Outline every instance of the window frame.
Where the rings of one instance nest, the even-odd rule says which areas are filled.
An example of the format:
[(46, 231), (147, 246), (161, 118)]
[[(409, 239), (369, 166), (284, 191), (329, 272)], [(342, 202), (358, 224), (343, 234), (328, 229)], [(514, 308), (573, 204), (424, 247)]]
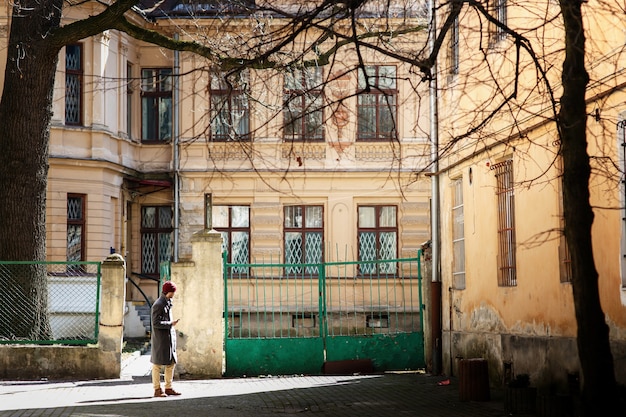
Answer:
[[(251, 140), (250, 111), (250, 100), (248, 99), (249, 79), (248, 72), (243, 72), (235, 82), (225, 78), (223, 74), (211, 74), (208, 89), (209, 97), (210, 119), (210, 141), (215, 142), (243, 142)], [(233, 112), (241, 110), (244, 112), (237, 124), (238, 128), (242, 122), (247, 130), (243, 133), (238, 132), (233, 127)], [(222, 126), (226, 126), (225, 133), (217, 133)], [(223, 122), (222, 114), (228, 116), (227, 122)]]
[(451, 215), (453, 255), (452, 272), (452, 284), (454, 289), (461, 290), (466, 288), (465, 247), (465, 233), (463, 189), (463, 176), (452, 181), (452, 198)]
[[(84, 65), (83, 61), (84, 53), (83, 43), (74, 43), (65, 46), (65, 124), (69, 126), (82, 126), (83, 124), (84, 101), (83, 97), (84, 89)], [(68, 63), (70, 55), (68, 52), (68, 48), (77, 48), (79, 57), (76, 63), (78, 68), (72, 68)], [(75, 120), (67, 116), (73, 112), (68, 110), (70, 101), (68, 97), (75, 97), (77, 102), (76, 109), (77, 116)], [(75, 94), (70, 94), (70, 89), (73, 84), (79, 89)], [(71, 82), (72, 79), (76, 79), (76, 83)]]
[[(251, 214), (250, 206), (245, 204), (214, 204), (211, 211), (212, 219), (212, 225), (213, 229), (221, 233), (223, 238), (222, 250), (227, 250), (227, 263), (233, 263), (232, 256), (234, 252), (232, 249), (233, 241), (233, 233), (247, 233), (247, 255), (246, 264), (250, 264), (250, 256), (251, 244), (250, 240), (251, 234)], [(247, 226), (233, 226), (233, 207), (243, 207), (247, 208)], [(220, 213), (219, 207), (226, 207), (228, 211), (228, 226), (220, 226), (217, 221), (216, 215)], [(228, 273), (229, 277), (249, 276), (250, 271), (248, 267), (243, 268), (232, 268)], [(227, 248), (224, 246), (226, 245), (230, 246)]]
[[(317, 204), (312, 205), (302, 204), (291, 204), (283, 206), (283, 240), (284, 264), (293, 264), (288, 257), (289, 250), (287, 237), (289, 233), (300, 233), (302, 248), (299, 261), (294, 264), (303, 264), (320, 263), (324, 262), (325, 257), (324, 246), (324, 206)], [(319, 276), (319, 272), (318, 268), (307, 268), (303, 270), (299, 267), (284, 267), (284, 276), (299, 277)], [(315, 255), (311, 253), (315, 248), (308, 250), (307, 246), (309, 243), (308, 235), (320, 234), (321, 238), (319, 242), (319, 255), (318, 259), (311, 260), (311, 257)], [(319, 217), (321, 224), (317, 226), (307, 226), (307, 216), (312, 214), (307, 209), (320, 210)], [(292, 211), (296, 209), (301, 209), (301, 217), (299, 226), (289, 217), (287, 211)]]
[[(321, 67), (307, 67), (286, 72), (283, 76), (283, 141), (302, 142), (321, 142), (325, 141), (324, 128), (323, 99), (322, 81), (323, 72)], [(307, 126), (316, 125), (312, 135)], [(292, 114), (289, 108), (293, 108), (297, 111)], [(320, 120), (319, 125), (314, 123), (316, 119)]]
[[(393, 204), (359, 204), (357, 207), (357, 245), (359, 266), (357, 274), (360, 276), (383, 276), (396, 275), (398, 271), (398, 266), (397, 262), (392, 263), (393, 271), (381, 271), (381, 265), (389, 265), (386, 263), (375, 263), (376, 267), (374, 271), (365, 271), (367, 264), (361, 264), (361, 261), (378, 260), (389, 260), (398, 258), (399, 244), (399, 224), (398, 219), (399, 209), (397, 205)], [(392, 232), (395, 234), (395, 238), (394, 257), (390, 258), (383, 258), (380, 256), (381, 252), (381, 234)], [(374, 233), (375, 253), (375, 259), (363, 259), (363, 251), (361, 245), (361, 235), (365, 233)], [(360, 210), (365, 208), (373, 208), (375, 224), (373, 227), (369, 227), (361, 225), (361, 219)], [(395, 226), (381, 226), (380, 223), (382, 210), (386, 208), (394, 208)]]
[[(358, 73), (357, 116), (357, 135), (356, 140), (359, 142), (379, 142), (395, 140), (398, 138), (398, 127), (397, 123), (398, 115), (397, 65), (366, 65), (365, 68), (359, 68)], [(363, 127), (370, 118), (366, 116), (366, 110), (374, 108), (374, 131), (364, 131)], [(383, 130), (385, 116), (390, 116), (392, 125), (391, 130), (387, 131)], [(381, 79), (393, 79), (393, 86), (388, 88), (381, 85)], [(393, 77), (389, 77), (380, 73), (383, 68), (393, 68)], [(369, 70), (373, 70), (374, 74), (363, 73)], [(392, 103), (389, 102), (389, 98), (392, 98)], [(385, 113), (383, 109), (389, 110)]]
[[(173, 134), (172, 130), (173, 106), (173, 70), (169, 67), (145, 67), (141, 69), (141, 142), (151, 144), (161, 144), (170, 142)], [(169, 120), (165, 122), (169, 127), (169, 132), (165, 129), (161, 129), (162, 122), (161, 106), (168, 101), (167, 111)], [(147, 124), (152, 124), (151, 128), (157, 137), (147, 137), (150, 132), (150, 126)], [(148, 71), (152, 72), (149, 84), (146, 74)], [(152, 115), (152, 123), (146, 119), (147, 113)], [(146, 109), (146, 107), (151, 101), (153, 105), (153, 109)], [(150, 85), (150, 90), (146, 87)]]
[(498, 236), (498, 256), (497, 260), (498, 270), (498, 285), (502, 287), (512, 287), (517, 286), (516, 253), (515, 207), (514, 178), (512, 159), (508, 159), (491, 166), (491, 169), (495, 171), (496, 183), (496, 193), (498, 209), (497, 216), (498, 226), (497, 230)]
[[(507, 25), (507, 0), (489, 0), (489, 3), (492, 15), (501, 25)], [(499, 42), (505, 39), (507, 34), (503, 27), (490, 21), (488, 27), (489, 39), (489, 43), (492, 47)]]
[[(161, 262), (166, 261), (160, 258), (161, 252), (159, 235), (167, 233), (169, 234), (169, 260), (171, 260), (172, 254), (171, 252), (172, 248), (172, 232), (174, 231), (173, 222), (173, 208), (169, 205), (153, 205), (148, 204), (140, 206), (140, 251), (141, 257), (140, 262), (142, 274), (153, 277), (160, 277), (160, 266)], [(155, 271), (146, 271), (144, 268), (145, 264), (144, 241), (144, 236), (148, 235), (152, 234), (156, 235), (154, 242), (155, 244)], [(149, 208), (155, 208), (155, 227), (144, 227), (144, 210)], [(169, 207), (170, 213), (170, 227), (164, 227), (160, 226), (160, 209)]]
[[(77, 262), (85, 261), (86, 257), (85, 251), (86, 245), (86, 228), (87, 224), (86, 219), (86, 200), (87, 196), (84, 194), (74, 193), (67, 193), (67, 209), (66, 222), (67, 226), (66, 231), (67, 236), (66, 253), (66, 261)], [(70, 226), (80, 226), (81, 231), (80, 236), (80, 259), (70, 259), (69, 252), (70, 251), (69, 242)], [(69, 209), (70, 199), (76, 199), (80, 200), (80, 218), (70, 218), (70, 211)]]

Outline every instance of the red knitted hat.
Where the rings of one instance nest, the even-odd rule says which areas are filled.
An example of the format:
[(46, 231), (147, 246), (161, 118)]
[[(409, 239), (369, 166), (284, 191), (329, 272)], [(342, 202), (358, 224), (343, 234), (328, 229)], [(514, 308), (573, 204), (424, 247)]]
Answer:
[(166, 294), (170, 292), (175, 292), (176, 290), (176, 285), (171, 281), (167, 281), (163, 284), (162, 291), (162, 292)]

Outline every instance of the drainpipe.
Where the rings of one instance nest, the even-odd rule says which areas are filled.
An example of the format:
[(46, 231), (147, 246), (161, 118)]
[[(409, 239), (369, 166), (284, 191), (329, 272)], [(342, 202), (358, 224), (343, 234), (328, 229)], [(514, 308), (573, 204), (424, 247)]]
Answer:
[[(179, 186), (179, 101), (180, 92), (179, 91), (180, 55), (179, 51), (174, 50), (173, 85), (173, 98), (172, 109), (173, 117), (172, 121), (173, 139), (173, 162), (174, 184), (174, 227), (173, 262), (178, 262), (179, 254), (179, 227), (180, 223), (179, 216), (179, 195), (180, 193)], [(174, 34), (174, 39), (178, 41), (178, 34)]]
[[(441, 312), (442, 308), (440, 262), (440, 218), (439, 165), (438, 108), (437, 59), (435, 58), (433, 64), (429, 86), (430, 94), (430, 125), (431, 147), (431, 187), (432, 191), (431, 202), (431, 222), (432, 266), (431, 295), (431, 327), (432, 373), (436, 375), (441, 374), (442, 354), (442, 345)], [(437, 31), (436, 10), (436, 0), (430, 0), (430, 20), (429, 43), (431, 54), (434, 50)]]

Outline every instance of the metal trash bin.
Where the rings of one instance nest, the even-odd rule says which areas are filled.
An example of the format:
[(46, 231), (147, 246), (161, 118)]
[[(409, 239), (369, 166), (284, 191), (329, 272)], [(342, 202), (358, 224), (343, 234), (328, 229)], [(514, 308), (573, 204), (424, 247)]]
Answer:
[(470, 359), (461, 359), (459, 365), (459, 397), (460, 401), (490, 401), (490, 395), (488, 369), (488, 363), (486, 359), (482, 358), (472, 358)]

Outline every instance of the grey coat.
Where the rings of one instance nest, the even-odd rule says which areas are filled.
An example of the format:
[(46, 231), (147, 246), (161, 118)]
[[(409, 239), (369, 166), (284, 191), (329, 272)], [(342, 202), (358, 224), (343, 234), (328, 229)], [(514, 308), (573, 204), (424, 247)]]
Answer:
[(165, 295), (161, 295), (153, 304), (151, 309), (152, 329), (151, 340), (152, 344), (151, 349), (151, 363), (158, 365), (168, 365), (177, 362), (176, 347), (176, 332), (172, 324), (173, 319), (171, 313), (172, 304), (171, 300), (165, 297)]

